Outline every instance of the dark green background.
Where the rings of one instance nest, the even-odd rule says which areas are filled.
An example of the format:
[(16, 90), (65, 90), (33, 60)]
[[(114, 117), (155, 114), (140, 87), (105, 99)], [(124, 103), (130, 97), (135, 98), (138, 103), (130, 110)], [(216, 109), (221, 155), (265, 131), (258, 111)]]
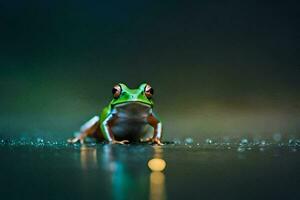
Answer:
[(190, 136), (194, 138), (228, 136), (270, 136), (277, 132), (290, 137), (299, 136), (300, 105), (299, 100), (300, 78), (300, 30), (299, 3), (295, 1), (268, 2), (254, 1), (133, 1), (24, 1), (1, 1), (0, 6), (0, 134), (4, 136), (15, 135), (42, 135), (54, 137), (67, 137), (85, 121), (97, 113), (110, 101), (112, 88), (115, 83), (122, 82), (136, 88), (143, 81), (149, 82), (155, 89), (156, 110), (164, 122), (166, 138), (185, 137)]

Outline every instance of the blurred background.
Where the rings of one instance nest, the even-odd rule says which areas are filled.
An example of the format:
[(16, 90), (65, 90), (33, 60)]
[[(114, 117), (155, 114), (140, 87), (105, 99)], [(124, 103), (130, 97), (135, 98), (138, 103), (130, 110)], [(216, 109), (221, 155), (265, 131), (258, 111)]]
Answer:
[(197, 139), (218, 137), (300, 137), (300, 78), (300, 26), (299, 3), (295, 1), (284, 1), (270, 3), (258, 1), (173, 1), (136, 1), (81, 1), (77, 0), (67, 1), (27, 1), (0, 1), (0, 137), (39, 136), (62, 138), (69, 137), (80, 125), (93, 116), (99, 114), (111, 99), (111, 89), (117, 82), (122, 82), (133, 88), (144, 82), (150, 83), (155, 90), (155, 109), (164, 122), (166, 139), (191, 137)]

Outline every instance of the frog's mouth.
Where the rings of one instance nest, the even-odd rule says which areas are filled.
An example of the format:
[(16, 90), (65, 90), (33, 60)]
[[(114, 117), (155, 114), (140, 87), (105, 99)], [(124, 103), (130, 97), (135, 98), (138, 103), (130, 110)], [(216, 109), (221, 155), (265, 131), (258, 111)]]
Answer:
[(115, 104), (114, 106), (115, 108), (122, 107), (139, 107), (137, 106), (142, 107), (147, 107), (151, 108), (152, 106), (150, 104), (140, 101), (127, 101), (127, 102)]
[(132, 117), (136, 116), (137, 117), (142, 115), (146, 115), (150, 113), (151, 109), (151, 105), (142, 102), (134, 101), (130, 101), (128, 102), (117, 104), (116, 103), (115, 108), (119, 114), (123, 116)]

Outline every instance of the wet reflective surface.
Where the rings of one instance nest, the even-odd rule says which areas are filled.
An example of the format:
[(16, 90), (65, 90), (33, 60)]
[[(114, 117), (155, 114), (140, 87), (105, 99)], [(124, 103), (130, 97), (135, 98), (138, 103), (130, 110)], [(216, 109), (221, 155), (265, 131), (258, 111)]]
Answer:
[(300, 170), (300, 145), (299, 140), (288, 140), (283, 142), (273, 143), (264, 140), (256, 141), (245, 140), (216, 142), (210, 139), (198, 143), (189, 138), (162, 146), (140, 145), (109, 145), (105, 144), (69, 145), (62, 141), (46, 141), (39, 138), (35, 140), (0, 140), (0, 149), (1, 163), (0, 167), (1, 183), (1, 194), (4, 199), (119, 199), (151, 199), (155, 200), (172, 199), (299, 199)]

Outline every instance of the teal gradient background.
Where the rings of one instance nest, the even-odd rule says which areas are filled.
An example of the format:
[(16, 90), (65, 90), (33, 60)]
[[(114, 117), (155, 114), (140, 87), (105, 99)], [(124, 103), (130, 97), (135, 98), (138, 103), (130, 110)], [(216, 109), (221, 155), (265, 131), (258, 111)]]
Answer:
[(31, 136), (40, 135), (63, 138), (70, 136), (84, 122), (101, 111), (111, 98), (111, 87), (120, 81), (133, 88), (143, 82), (149, 82), (155, 90), (155, 108), (164, 123), (166, 139), (191, 137), (196, 138), (234, 136), (257, 137), (271, 137), (275, 132), (287, 137), (298, 137), (300, 133), (300, 100), (299, 96), (300, 82), (300, 30), (299, 3), (295, 1), (265, 3), (257, 1), (127, 1), (100, 2), (95, 1), (17, 1), (1, 1), (0, 6), (0, 92), (0, 136)]

